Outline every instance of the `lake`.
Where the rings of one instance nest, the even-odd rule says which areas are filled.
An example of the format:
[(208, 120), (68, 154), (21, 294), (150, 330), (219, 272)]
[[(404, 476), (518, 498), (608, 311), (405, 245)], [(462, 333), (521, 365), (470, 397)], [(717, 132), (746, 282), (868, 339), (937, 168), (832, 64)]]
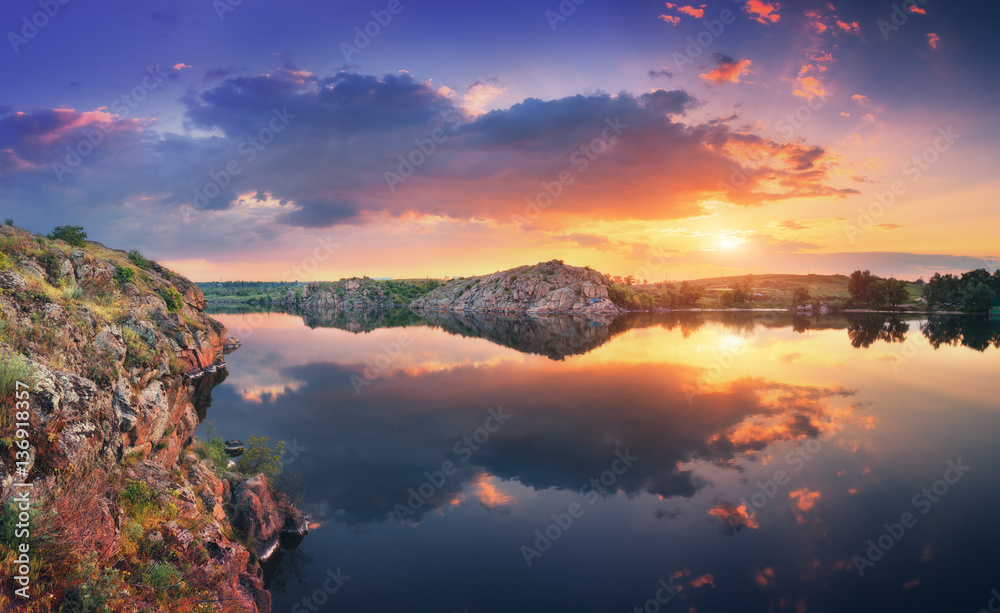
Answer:
[(1000, 587), (1000, 486), (1000, 351), (1000, 322), (960, 317), (893, 319), (872, 315), (802, 318), (783, 313), (693, 313), (633, 314), (612, 320), (397, 313), (216, 314), (244, 346), (228, 357), (229, 377), (214, 389), (207, 416), (223, 438), (266, 436), (286, 444), (285, 463), (304, 483), (301, 506), (312, 516), (313, 530), (268, 579), (277, 611), (543, 612), (718, 611), (980, 611)]

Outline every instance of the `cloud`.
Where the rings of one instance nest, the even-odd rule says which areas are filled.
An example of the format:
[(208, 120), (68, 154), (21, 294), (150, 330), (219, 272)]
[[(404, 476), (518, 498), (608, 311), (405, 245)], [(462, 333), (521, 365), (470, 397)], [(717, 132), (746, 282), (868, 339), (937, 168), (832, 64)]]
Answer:
[(696, 8), (691, 6), (685, 5), (680, 6), (675, 4), (667, 3), (666, 6), (677, 11), (699, 19), (703, 18), (705, 13), (704, 8), (705, 5), (701, 5), (701, 8)]
[(915, 14), (926, 15), (927, 13), (926, 9), (919, 7), (914, 4), (910, 4), (906, 7), (910, 12)]
[(664, 14), (660, 14), (658, 18), (676, 27), (681, 23), (681, 18)]
[(464, 110), (473, 115), (480, 115), (484, 113), (488, 104), (505, 93), (507, 89), (499, 85), (499, 80), (495, 77), (491, 77), (486, 79), (479, 79), (467, 88), (465, 94), (462, 98), (462, 105)]
[[(568, 171), (570, 180), (539, 223), (565, 228), (566, 219), (673, 219), (702, 214), (698, 202), (715, 198), (746, 207), (790, 198), (841, 197), (854, 192), (832, 186), (831, 163), (824, 148), (774, 140), (739, 132), (722, 122), (684, 123), (687, 113), (702, 103), (683, 89), (651, 91), (640, 95), (595, 93), (548, 100), (529, 98), (510, 107), (474, 115), (459, 101), (406, 74), (375, 76), (343, 72), (326, 78), (289, 67), (254, 76), (232, 76), (209, 82), (184, 97), (186, 134), (156, 131), (155, 124), (119, 117), (108, 111), (56, 109), (9, 113), (0, 117), (0, 200), (29, 204), (52, 215), (100, 226), (146, 223), (155, 218), (211, 223), (217, 212), (230, 211), (234, 241), (275, 235), (281, 225), (302, 228), (365, 224), (381, 219), (434, 217), (458, 220), (496, 220), (504, 224)], [(57, 180), (51, 164), (65, 161), (66, 149), (85, 141), (83, 130), (105, 125), (103, 141), (69, 173)], [(159, 230), (175, 250), (201, 238), (183, 223)], [(753, 160), (754, 169), (744, 181), (731, 182), (733, 167)], [(412, 164), (406, 180), (389, 188), (387, 176), (405, 171)]]
[(760, 23), (767, 25), (774, 23), (778, 23), (780, 19), (779, 11), (782, 6), (776, 2), (768, 2), (765, 0), (750, 0), (744, 5), (744, 9), (749, 16)]
[(797, 88), (793, 92), (794, 95), (811, 99), (817, 97), (821, 98), (825, 97), (827, 92), (821, 81), (816, 76), (805, 76), (797, 79)]
[(856, 34), (860, 33), (860, 29), (859, 25), (857, 21), (853, 21), (848, 23), (838, 19), (836, 22), (837, 26), (843, 31)]
[(862, 105), (867, 105), (870, 101), (868, 97), (864, 95), (859, 94), (855, 94), (850, 97), (857, 102)]
[(898, 229), (903, 227), (902, 225), (893, 223), (886, 223), (882, 224), (878, 224), (873, 227), (876, 229), (886, 231), (890, 231)]
[(662, 77), (671, 78), (673, 77), (673, 73), (664, 67), (659, 70), (648, 70), (648, 76), (652, 79)]
[(717, 53), (712, 55), (716, 63), (716, 67), (709, 72), (701, 74), (699, 78), (715, 83), (722, 83), (726, 82), (735, 83), (740, 83), (740, 77), (748, 72), (752, 61), (748, 59), (736, 60), (729, 56)]
[(936, 33), (930, 33), (926, 36), (928, 36), (928, 43), (932, 49), (937, 49), (940, 38)]

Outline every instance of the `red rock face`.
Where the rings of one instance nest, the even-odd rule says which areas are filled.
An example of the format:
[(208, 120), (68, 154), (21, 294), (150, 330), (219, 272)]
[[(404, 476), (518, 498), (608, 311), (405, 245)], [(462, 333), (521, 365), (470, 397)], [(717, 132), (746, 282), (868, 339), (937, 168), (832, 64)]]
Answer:
[[(240, 611), (270, 613), (271, 603), (257, 559), (241, 544), (228, 540), (230, 484), (187, 451), (199, 422), (196, 404), (206, 400), (213, 384), (225, 377), (217, 372), (192, 381), (186, 372), (224, 364), (222, 357), (227, 345), (225, 326), (204, 314), (204, 296), (193, 283), (153, 263), (148, 269), (136, 269), (123, 253), (92, 244), (83, 249), (36, 241), (32, 234), (2, 225), (0, 235), (14, 242), (16, 269), (0, 271), (0, 287), (13, 291), (0, 292), (0, 313), (20, 345), (9, 349), (24, 356), (35, 377), (29, 405), (33, 436), (28, 477), (37, 504), (60, 509), (78, 476), (109, 473), (113, 478), (103, 481), (106, 487), (122, 488), (129, 479), (147, 483), (161, 495), (163, 506), (172, 505), (177, 511), (176, 521), (166, 522), (155, 537), (181, 553), (203, 545), (208, 556), (194, 571), (211, 584), (223, 577), (219, 596)], [(80, 558), (93, 551), (113, 550), (121, 535), (124, 512), (119, 506), (119, 491), (106, 496), (89, 491), (77, 491), (78, 500), (87, 502), (84, 533), (76, 534)], [(268, 539), (281, 532), (286, 515), (265, 481), (250, 479), (242, 491), (243, 520), (253, 536)], [(12, 495), (14, 476), (12, 448), (0, 448), (0, 500)], [(179, 313), (170, 313), (163, 298), (172, 288), (184, 297)], [(133, 268), (134, 282), (122, 283), (117, 274), (120, 268)]]

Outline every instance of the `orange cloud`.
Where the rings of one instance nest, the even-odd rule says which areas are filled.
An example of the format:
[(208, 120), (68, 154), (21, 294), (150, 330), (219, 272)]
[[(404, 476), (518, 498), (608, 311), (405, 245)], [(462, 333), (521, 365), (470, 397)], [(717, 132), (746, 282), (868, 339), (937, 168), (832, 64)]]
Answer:
[(920, 7), (918, 7), (914, 5), (909, 5), (908, 8), (912, 14), (913, 13), (922, 15), (926, 15), (926, 10)]
[(759, 587), (765, 588), (772, 584), (775, 575), (774, 570), (770, 567), (766, 567), (758, 572), (755, 578), (755, 582)]
[(794, 95), (806, 98), (825, 97), (827, 92), (819, 79), (813, 76), (807, 76), (797, 79), (798, 87), (793, 93)]
[(679, 25), (681, 21), (679, 17), (663, 14), (659, 16), (659, 20), (660, 19), (675, 26)]
[(697, 8), (690, 6), (681, 6), (676, 8), (679, 12), (687, 14), (691, 16), (699, 19), (704, 17), (705, 11), (701, 8)]
[(698, 588), (707, 585), (711, 587), (715, 587), (713, 574), (707, 574), (694, 579), (690, 583), (690, 587)]
[(931, 48), (936, 49), (938, 48), (938, 42), (940, 41), (940, 37), (935, 33), (928, 33), (928, 42)]
[(854, 94), (851, 98), (856, 101), (860, 104), (866, 104), (869, 102), (869, 98), (867, 96), (859, 94)]
[(766, 25), (780, 21), (780, 16), (778, 12), (782, 6), (776, 2), (768, 2), (764, 0), (749, 0), (745, 5), (745, 10), (750, 17), (759, 22)]
[(717, 55), (717, 64), (714, 69), (706, 73), (701, 74), (699, 78), (715, 83), (721, 83), (726, 82), (739, 83), (741, 76), (747, 73), (751, 63), (750, 59), (736, 60), (730, 57)]
[(818, 491), (811, 491), (807, 488), (804, 487), (789, 493), (790, 498), (796, 501), (796, 507), (799, 511), (806, 512), (810, 511), (813, 507), (816, 501), (821, 497), (821, 493)]
[(731, 530), (736, 532), (743, 528), (755, 529), (759, 528), (759, 524), (756, 519), (749, 514), (747, 506), (743, 504), (736, 506), (728, 502), (724, 502), (717, 506), (708, 510), (708, 514), (720, 518), (727, 526)]
[(857, 21), (854, 21), (849, 23), (839, 20), (836, 21), (838, 27), (842, 30), (848, 32), (859, 33), (860, 31), (859, 25)]

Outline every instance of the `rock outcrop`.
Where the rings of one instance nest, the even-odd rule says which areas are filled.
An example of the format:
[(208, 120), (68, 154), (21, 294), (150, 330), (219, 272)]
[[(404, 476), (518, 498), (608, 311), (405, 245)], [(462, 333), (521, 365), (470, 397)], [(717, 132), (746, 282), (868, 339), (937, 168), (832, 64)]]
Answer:
[(541, 313), (588, 313), (599, 314), (616, 313), (620, 311), (609, 299), (610, 281), (606, 276), (588, 267), (583, 268), (566, 265), (559, 259), (530, 266), (524, 266), (484, 276), (454, 279), (411, 303), (410, 308), (418, 312), (422, 310), (479, 311)]
[[(217, 602), (234, 602), (241, 611), (264, 613), (271, 610), (256, 553), (232, 537), (230, 484), (189, 451), (214, 385), (226, 377), (223, 353), (239, 345), (226, 337), (225, 326), (204, 314), (205, 298), (192, 282), (150, 261), (129, 259), (128, 254), (92, 242), (80, 249), (3, 224), (0, 235), (0, 369), (17, 366), (28, 384), (29, 462), (17, 466), (16, 445), (0, 444), (0, 504), (6, 504), (24, 483), (31, 483), (32, 503), (56, 524), (50, 528), (70, 550), (66, 558), (107, 555), (135, 537), (124, 532), (140, 530), (124, 509), (134, 495), (175, 517), (143, 536), (144, 564), (165, 560), (187, 560), (194, 568), (190, 582), (213, 592)], [(273, 500), (246, 512), (241, 522), (257, 512), (280, 516), (278, 531), (302, 519), (292, 506)], [(0, 420), (0, 441), (14, 441), (13, 421)], [(68, 518), (73, 511), (80, 513), (81, 534), (72, 533)], [(62, 584), (52, 588), (61, 598), (72, 597), (73, 585)], [(3, 413), (13, 409), (13, 395), (0, 397)], [(137, 608), (123, 610), (150, 610), (147, 602), (135, 602)], [(128, 496), (120, 489), (131, 486)]]

